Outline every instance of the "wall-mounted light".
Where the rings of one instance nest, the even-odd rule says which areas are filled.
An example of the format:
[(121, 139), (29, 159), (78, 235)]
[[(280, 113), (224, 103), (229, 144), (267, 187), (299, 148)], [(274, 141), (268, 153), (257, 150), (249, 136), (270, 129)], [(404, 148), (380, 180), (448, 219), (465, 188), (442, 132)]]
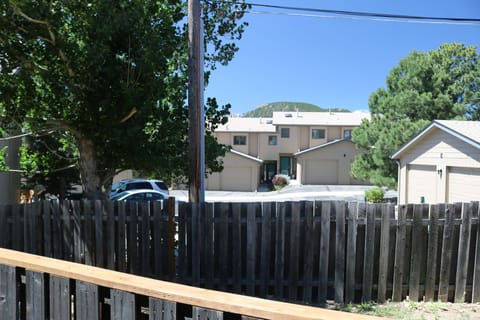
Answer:
[(437, 173), (441, 178), (442, 176), (442, 171), (443, 173), (442, 169), (438, 169), (437, 172)]

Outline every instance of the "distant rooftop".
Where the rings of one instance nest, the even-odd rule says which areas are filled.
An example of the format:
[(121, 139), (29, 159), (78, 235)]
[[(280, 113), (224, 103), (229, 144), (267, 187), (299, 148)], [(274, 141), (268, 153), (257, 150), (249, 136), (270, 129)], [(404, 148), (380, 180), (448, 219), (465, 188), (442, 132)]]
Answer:
[(281, 125), (295, 125), (318, 126), (360, 126), (362, 119), (370, 119), (370, 113), (356, 112), (353, 113), (345, 112), (273, 112), (273, 118), (254, 118), (228, 117), (228, 121), (225, 125), (221, 125), (214, 131), (219, 132), (263, 132), (272, 133), (276, 132), (276, 126)]
[(276, 132), (276, 127), (272, 123), (272, 118), (247, 118), (233, 117), (229, 117), (228, 121), (225, 125), (221, 125), (214, 131), (219, 132)]
[(363, 119), (370, 119), (370, 113), (360, 112), (352, 112), (354, 113), (346, 112), (273, 112), (273, 125), (304, 125), (327, 126), (359, 126)]

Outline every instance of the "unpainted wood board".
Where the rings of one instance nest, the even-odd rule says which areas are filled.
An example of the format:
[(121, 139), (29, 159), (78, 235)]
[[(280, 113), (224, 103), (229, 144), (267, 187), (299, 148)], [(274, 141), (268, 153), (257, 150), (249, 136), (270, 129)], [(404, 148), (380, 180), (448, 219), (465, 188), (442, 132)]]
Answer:
[(70, 280), (66, 278), (62, 277), (51, 276), (49, 283), (49, 300), (50, 320), (63, 320), (71, 318), (72, 314), (71, 303)]
[(465, 302), (466, 294), (467, 279), (467, 275), (469, 263), (469, 254), (471, 233), (472, 215), (472, 203), (462, 203), (462, 220), (460, 228), (460, 233), (458, 247), (458, 251), (455, 284), (455, 290), (454, 303), (461, 303)]

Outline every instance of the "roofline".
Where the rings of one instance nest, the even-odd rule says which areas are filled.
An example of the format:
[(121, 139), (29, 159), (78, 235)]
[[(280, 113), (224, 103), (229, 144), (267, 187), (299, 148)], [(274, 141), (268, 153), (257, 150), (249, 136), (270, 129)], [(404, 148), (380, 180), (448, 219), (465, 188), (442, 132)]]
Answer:
[(233, 149), (231, 149), (228, 151), (236, 155), (246, 158), (250, 160), (255, 161), (259, 163), (263, 163), (263, 160), (260, 159), (241, 152)]
[(293, 154), (295, 156), (302, 155), (302, 154), (317, 150), (317, 149), (321, 149), (338, 143), (345, 141), (352, 143), (354, 142), (349, 139), (338, 139), (319, 145), (314, 147), (297, 152)]
[(470, 138), (435, 120), (426, 127), (415, 136), (398, 149), (395, 153), (390, 156), (391, 159), (398, 159), (400, 154), (401, 154), (413, 144), (424, 136), (428, 132), (434, 127), (444, 131), (472, 146), (480, 149), (480, 143)]

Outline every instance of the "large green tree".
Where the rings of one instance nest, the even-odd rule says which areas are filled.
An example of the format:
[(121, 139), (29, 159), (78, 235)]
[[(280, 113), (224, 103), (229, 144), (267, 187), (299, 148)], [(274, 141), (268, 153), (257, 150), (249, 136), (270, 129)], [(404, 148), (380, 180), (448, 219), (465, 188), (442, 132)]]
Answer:
[(468, 46), (458, 43), (442, 44), (438, 49), (425, 52), (414, 51), (400, 61), (398, 65), (391, 70), (386, 79), (386, 88), (381, 88), (370, 95), (369, 106), (372, 118), (353, 131), (353, 141), (360, 147), (366, 150), (364, 154), (357, 156), (351, 168), (353, 175), (359, 179), (368, 180), (379, 186), (396, 187), (397, 175), (397, 165), (390, 157), (399, 147), (415, 135), (429, 122), (436, 119), (445, 119), (480, 120), (480, 57), (475, 46)]
[[(78, 166), (85, 192), (89, 198), (97, 198), (111, 183), (112, 178), (119, 169), (134, 169), (166, 179), (184, 175), (188, 170), (187, 156), (188, 110), (186, 106), (188, 51), (186, 19), (186, 0), (93, 0), (89, 1), (77, 0), (62, 1), (50, 0), (11, 0), (0, 2), (0, 111), (3, 123), (36, 132), (43, 132), (47, 129), (66, 134), (72, 137), (57, 145), (64, 149), (67, 141), (74, 141), (78, 152)], [(234, 42), (241, 37), (246, 24), (241, 21), (246, 5), (241, 1), (204, 3), (206, 79), (216, 64), (227, 64), (238, 49)], [(228, 112), (229, 106), (219, 107), (214, 99), (207, 99), (205, 116), (208, 124), (206, 131), (206, 161), (208, 170), (220, 170), (221, 164), (217, 159), (227, 148), (218, 144), (211, 133)]]

